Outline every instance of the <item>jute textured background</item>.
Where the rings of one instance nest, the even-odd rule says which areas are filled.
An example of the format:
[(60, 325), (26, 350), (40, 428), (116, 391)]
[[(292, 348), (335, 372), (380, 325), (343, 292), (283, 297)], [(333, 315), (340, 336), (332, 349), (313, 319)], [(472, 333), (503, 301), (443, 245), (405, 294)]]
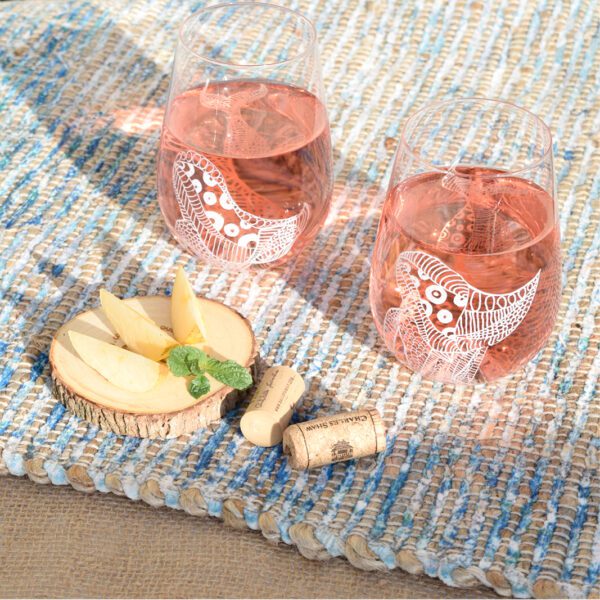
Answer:
[[(266, 537), (296, 544), (304, 555), (320, 559), (344, 555), (357, 567), (383, 570), (397, 567), (433, 575), (454, 586), (490, 585), (502, 594), (592, 596), (600, 594), (600, 481), (598, 470), (600, 412), (595, 395), (599, 365), (595, 321), (600, 293), (598, 286), (599, 104), (600, 6), (593, 0), (547, 3), (543, 0), (392, 2), (288, 2), (316, 20), (323, 57), (338, 184), (329, 221), (308, 254), (282, 270), (229, 276), (197, 264), (193, 283), (199, 292), (229, 302), (252, 320), (265, 360), (290, 364), (303, 374), (310, 388), (299, 411), (300, 419), (362, 406), (376, 407), (388, 425), (388, 449), (378, 457), (307, 472), (292, 471), (279, 451), (251, 447), (238, 432), (239, 412), (232, 412), (217, 427), (163, 443), (108, 435), (65, 412), (50, 396), (47, 351), (56, 327), (84, 308), (95, 305), (100, 285), (122, 295), (169, 292), (175, 264), (194, 264), (168, 237), (155, 204), (154, 157), (177, 23), (201, 2), (176, 0), (102, 1), (21, 1), (0, 6), (2, 146), (0, 193), (3, 355), (0, 429), (1, 469), (39, 481), (112, 492), (261, 530)], [(367, 304), (369, 255), (375, 236), (383, 182), (405, 116), (430, 99), (473, 95), (502, 96), (532, 109), (549, 123), (555, 135), (561, 225), (564, 237), (564, 292), (558, 324), (544, 351), (524, 370), (498, 385), (456, 388), (428, 383), (394, 363), (377, 339)]]
[(499, 598), (494, 592), (482, 586), (467, 590), (449, 588), (440, 581), (423, 575), (413, 575), (397, 570), (381, 573), (358, 570), (341, 558), (321, 562), (304, 559), (294, 549), (283, 544), (272, 545), (257, 532), (232, 529), (213, 519), (199, 519), (185, 513), (164, 508), (156, 509), (107, 494), (78, 494), (72, 490), (53, 486), (39, 486), (25, 479), (7, 477), (0, 481), (0, 540), (0, 597), (198, 598)]

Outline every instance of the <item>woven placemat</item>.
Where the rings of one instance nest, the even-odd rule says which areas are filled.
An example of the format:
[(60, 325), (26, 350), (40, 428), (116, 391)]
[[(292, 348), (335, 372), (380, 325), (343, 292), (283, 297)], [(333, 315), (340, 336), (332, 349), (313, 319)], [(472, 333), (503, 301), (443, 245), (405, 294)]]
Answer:
[[(278, 449), (252, 448), (239, 434), (239, 411), (231, 412), (217, 427), (163, 443), (105, 434), (66, 412), (49, 394), (48, 347), (54, 331), (68, 318), (97, 302), (98, 287), (105, 286), (122, 296), (168, 292), (175, 266), (192, 262), (172, 241), (160, 219), (154, 186), (155, 154), (177, 25), (199, 2), (171, 0), (97, 1), (21, 1), (0, 5), (0, 125), (1, 324), (2, 342), (0, 425), (1, 470), (40, 481), (111, 492), (261, 530), (269, 538), (295, 544), (304, 555), (320, 559), (343, 555), (359, 568), (424, 572), (455, 586), (470, 586), (482, 581), (506, 596), (598, 596), (600, 563), (599, 406), (594, 397), (599, 369), (597, 328), (600, 171), (599, 167), (600, 9), (595, 0), (548, 3), (543, 0), (348, 2), (288, 2), (317, 21), (335, 150), (336, 191), (330, 219), (307, 255), (282, 270), (230, 276), (197, 264), (194, 285), (204, 295), (221, 298), (250, 317), (266, 360), (291, 364), (305, 376), (309, 390), (299, 412), (299, 418), (367, 405), (377, 407), (388, 425), (388, 449), (378, 457), (307, 472), (292, 471)], [(386, 174), (405, 116), (431, 99), (476, 95), (503, 97), (530, 108), (550, 124), (554, 135), (564, 255), (564, 291), (558, 323), (544, 350), (524, 370), (497, 385), (457, 388), (425, 382), (392, 360), (377, 338), (367, 302), (369, 257), (374, 240)]]

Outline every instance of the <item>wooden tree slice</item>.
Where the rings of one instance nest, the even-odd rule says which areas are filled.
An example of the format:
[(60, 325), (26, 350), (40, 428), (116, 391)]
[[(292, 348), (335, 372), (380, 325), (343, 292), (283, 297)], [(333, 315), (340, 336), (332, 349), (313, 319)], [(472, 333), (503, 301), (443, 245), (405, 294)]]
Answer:
[[(72, 346), (67, 332), (76, 331), (103, 341), (124, 346), (100, 308), (78, 315), (59, 329), (51, 345), (50, 358), (55, 395), (70, 411), (103, 429), (121, 434), (150, 438), (171, 438), (196, 430), (218, 419), (236, 403), (240, 393), (209, 377), (212, 389), (197, 400), (188, 393), (186, 379), (173, 376), (163, 364), (157, 385), (145, 392), (131, 392), (115, 386), (82, 360)], [(249, 322), (236, 311), (217, 301), (198, 298), (205, 321), (207, 342), (196, 345), (219, 359), (231, 359), (246, 367), (253, 365), (257, 349), (256, 341)], [(172, 335), (169, 297), (152, 296), (132, 298), (125, 301), (136, 310), (147, 316)]]

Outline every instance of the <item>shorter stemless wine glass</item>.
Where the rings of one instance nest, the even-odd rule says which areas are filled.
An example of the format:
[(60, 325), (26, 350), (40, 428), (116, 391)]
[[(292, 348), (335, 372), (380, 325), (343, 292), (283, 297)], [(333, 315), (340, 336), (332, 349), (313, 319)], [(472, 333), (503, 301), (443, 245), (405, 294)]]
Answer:
[(370, 300), (375, 322), (389, 350), (405, 365), (429, 379), (454, 383), (491, 381), (515, 371), (538, 352), (548, 338), (556, 318), (560, 296), (560, 239), (555, 200), (551, 134), (547, 126), (531, 113), (506, 102), (484, 99), (466, 99), (436, 103), (421, 110), (407, 120), (398, 149), (379, 227), (371, 268)]
[(332, 190), (332, 160), (329, 128), (322, 87), (315, 29), (308, 19), (289, 9), (264, 3), (244, 2), (216, 5), (197, 11), (184, 22), (180, 30), (158, 156), (158, 199), (166, 224), (179, 242), (193, 254), (220, 268), (238, 270), (254, 265), (273, 266), (299, 254), (315, 237), (327, 214)]

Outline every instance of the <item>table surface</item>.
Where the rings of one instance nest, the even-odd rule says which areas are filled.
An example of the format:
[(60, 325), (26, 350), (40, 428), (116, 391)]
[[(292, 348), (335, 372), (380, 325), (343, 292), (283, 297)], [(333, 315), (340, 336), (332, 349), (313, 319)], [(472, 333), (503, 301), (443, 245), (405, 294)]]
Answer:
[(357, 570), (344, 560), (314, 561), (299, 557), (296, 550), (283, 544), (272, 545), (256, 532), (234, 530), (215, 520), (195, 518), (183, 512), (164, 508), (156, 509), (111, 495), (78, 493), (70, 488), (37, 485), (26, 479), (0, 477), (0, 565), (0, 597), (196, 597), (271, 598), (499, 598), (494, 592), (484, 587), (469, 590), (449, 588), (438, 580), (423, 576), (415, 576), (398, 570), (390, 572), (367, 572)]
[[(330, 218), (303, 260), (255, 274), (225, 274), (193, 261), (168, 236), (156, 205), (155, 156), (178, 24), (201, 0), (23, 0), (0, 6), (0, 387), (0, 474), (28, 475), (36, 481), (107, 491), (237, 523), (324, 559), (343, 555), (362, 568), (421, 570), (458, 586), (486, 581), (503, 595), (600, 598), (600, 412), (594, 396), (600, 371), (597, 270), (600, 245), (599, 8), (598, 0), (453, 0), (284, 0), (316, 21), (335, 156), (336, 186)], [(375, 239), (386, 179), (405, 118), (430, 101), (469, 96), (501, 97), (530, 109), (548, 122), (553, 134), (560, 223), (563, 237), (563, 292), (557, 324), (543, 351), (527, 367), (502, 382), (474, 388), (433, 385), (398, 365), (378, 341), (368, 305), (369, 254)], [(239, 412), (229, 412), (217, 427), (165, 442), (115, 436), (69, 414), (52, 396), (47, 350), (58, 327), (78, 312), (97, 305), (98, 289), (104, 286), (120, 296), (169, 293), (178, 264), (193, 272), (196, 292), (234, 306), (251, 320), (265, 361), (290, 364), (304, 376), (308, 388), (297, 414), (298, 419), (375, 405), (388, 427), (387, 451), (376, 457), (301, 473), (290, 468), (280, 449), (254, 449), (239, 433)], [(149, 509), (120, 498), (88, 496), (4, 478), (0, 483), (2, 500), (0, 550), (1, 591), (8, 595), (230, 595), (453, 596), (448, 588), (398, 572), (387, 574), (360, 573), (338, 560), (313, 565), (282, 545), (276, 549), (251, 532), (235, 532), (175, 510)]]

